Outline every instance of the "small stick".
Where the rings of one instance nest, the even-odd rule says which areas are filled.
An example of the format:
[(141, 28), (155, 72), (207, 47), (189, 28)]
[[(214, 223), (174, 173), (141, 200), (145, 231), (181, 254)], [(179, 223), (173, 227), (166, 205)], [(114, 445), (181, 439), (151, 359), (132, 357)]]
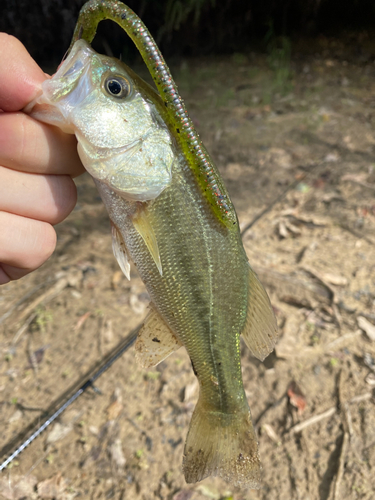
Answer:
[[(315, 415), (296, 425), (291, 428), (287, 433), (287, 435), (293, 435), (314, 424), (326, 418), (333, 416), (337, 411), (337, 407), (332, 407), (327, 410), (321, 414)], [(349, 404), (358, 403), (369, 400), (373, 398), (373, 392), (368, 392), (361, 395), (355, 396), (346, 403)]]
[(324, 346), (324, 350), (328, 352), (333, 350), (334, 349), (340, 348), (344, 347), (347, 342), (349, 343), (352, 340), (357, 337), (363, 336), (362, 335), (362, 331), (360, 330), (355, 331), (357, 332), (352, 333), (348, 333), (341, 336), (333, 341), (328, 343)]
[(354, 397), (352, 399), (348, 401), (349, 404), (356, 403), (358, 403), (369, 400), (373, 398), (373, 394), (372, 392), (368, 392)]
[(288, 434), (291, 435), (301, 432), (304, 429), (316, 423), (317, 423), (326, 418), (328, 418), (335, 414), (337, 412), (337, 408), (336, 407), (332, 407), (320, 414), (314, 416), (294, 426), (289, 430)]
[(60, 279), (49, 289), (39, 296), (24, 309), (18, 318), (20, 322), (21, 321), (34, 311), (34, 310), (40, 303), (45, 302), (45, 303), (51, 300), (63, 290), (68, 284), (68, 279), (64, 277)]
[(48, 280), (34, 287), (30, 290), (19, 300), (12, 306), (11, 306), (9, 310), (0, 317), (0, 325), (25, 301), (38, 290), (43, 287), (47, 284), (52, 280)]
[(361, 186), (375, 191), (375, 184), (369, 183), (352, 178), (348, 178), (348, 177), (344, 179), (343, 180), (351, 182), (357, 184)]
[(353, 427), (352, 418), (351, 412), (349, 407), (349, 403), (345, 403), (343, 406), (344, 413), (345, 417), (345, 420), (347, 428), (347, 433), (348, 433), (351, 440), (354, 436), (354, 431)]
[(14, 347), (17, 343), (22, 335), (27, 329), (35, 318), (36, 318), (37, 314), (38, 313), (32, 313), (27, 319), (24, 323), (18, 330), (14, 336), (14, 337), (11, 343), (11, 346)]
[(338, 471), (337, 474), (334, 489), (333, 500), (337, 500), (342, 497), (339, 496), (339, 493), (343, 475), (344, 473), (345, 460), (349, 442), (349, 432), (345, 432), (343, 438), (340, 455)]

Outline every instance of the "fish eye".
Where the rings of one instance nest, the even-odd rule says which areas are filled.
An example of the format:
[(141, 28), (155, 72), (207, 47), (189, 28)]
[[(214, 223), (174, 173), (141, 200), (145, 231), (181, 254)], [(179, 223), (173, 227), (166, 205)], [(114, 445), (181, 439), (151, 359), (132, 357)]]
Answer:
[(130, 93), (130, 85), (129, 81), (125, 78), (119, 75), (114, 75), (116, 76), (111, 76), (107, 77), (104, 83), (104, 88), (109, 95), (118, 99), (126, 98)]

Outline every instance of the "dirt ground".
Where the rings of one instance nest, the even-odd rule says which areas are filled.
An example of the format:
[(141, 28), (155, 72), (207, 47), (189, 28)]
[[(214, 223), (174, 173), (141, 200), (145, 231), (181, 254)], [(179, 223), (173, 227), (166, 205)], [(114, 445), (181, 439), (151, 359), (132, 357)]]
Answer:
[[(304, 500), (373, 499), (375, 495), (375, 114), (375, 48), (365, 37), (340, 40), (321, 38), (296, 50), (281, 74), (266, 55), (248, 54), (213, 60), (187, 60), (174, 71), (188, 110), (223, 176), (237, 210), (248, 257), (269, 292), (278, 320), (281, 335), (275, 351), (262, 363), (251, 357), (244, 345), (242, 355), (243, 378), (259, 440), (264, 482), (261, 490), (244, 491), (211, 477), (198, 484), (186, 485), (181, 470), (183, 445), (197, 396), (197, 384), (186, 352), (182, 348), (153, 370), (145, 371), (136, 365), (132, 348), (96, 381), (97, 393), (90, 389), (0, 474), (0, 497), (6, 499), (55, 499), (272, 500)], [(144, 318), (149, 298), (134, 268), (129, 282), (122, 275), (112, 254), (109, 221), (91, 179), (86, 175), (76, 180), (80, 199), (72, 215), (57, 227), (58, 245), (54, 255), (41, 269), (22, 280), (0, 287), (0, 445), (4, 458), (20, 441), (20, 433), (39, 420), (52, 403), (76, 384)], [(247, 225), (266, 208), (270, 208), (248, 229)]]

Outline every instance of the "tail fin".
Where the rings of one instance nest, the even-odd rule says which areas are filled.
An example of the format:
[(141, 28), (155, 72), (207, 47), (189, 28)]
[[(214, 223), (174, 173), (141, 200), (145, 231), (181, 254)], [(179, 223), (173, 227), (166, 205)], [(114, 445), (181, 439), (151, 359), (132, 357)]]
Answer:
[(249, 410), (234, 414), (227, 414), (219, 412), (206, 411), (200, 399), (193, 414), (192, 419), (185, 446), (183, 464), (183, 469), (187, 484), (199, 481), (210, 475), (222, 477), (226, 481), (244, 488), (260, 488), (260, 463), (258, 453), (258, 446)]

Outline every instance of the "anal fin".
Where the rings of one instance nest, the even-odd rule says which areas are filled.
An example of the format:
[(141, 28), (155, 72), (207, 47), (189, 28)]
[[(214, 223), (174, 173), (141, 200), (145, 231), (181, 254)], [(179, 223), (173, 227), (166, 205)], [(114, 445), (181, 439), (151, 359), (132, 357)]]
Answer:
[(255, 357), (263, 361), (274, 348), (278, 336), (276, 319), (268, 296), (256, 273), (249, 267), (249, 280), (248, 303), (246, 324), (242, 332), (242, 335), (247, 346)]
[(140, 208), (135, 216), (133, 216), (132, 221), (135, 228), (141, 236), (145, 243), (159, 271), (160, 275), (162, 275), (162, 269), (160, 255), (157, 240), (155, 234), (147, 216), (147, 208)]
[(136, 354), (136, 358), (142, 367), (147, 368), (157, 365), (172, 353), (180, 348), (182, 344), (175, 335), (157, 311), (153, 308), (152, 308), (138, 334), (135, 346)]
[(112, 247), (114, 255), (122, 271), (128, 280), (130, 281), (130, 266), (129, 259), (125, 243), (120, 232), (119, 231), (116, 226), (112, 222)]

